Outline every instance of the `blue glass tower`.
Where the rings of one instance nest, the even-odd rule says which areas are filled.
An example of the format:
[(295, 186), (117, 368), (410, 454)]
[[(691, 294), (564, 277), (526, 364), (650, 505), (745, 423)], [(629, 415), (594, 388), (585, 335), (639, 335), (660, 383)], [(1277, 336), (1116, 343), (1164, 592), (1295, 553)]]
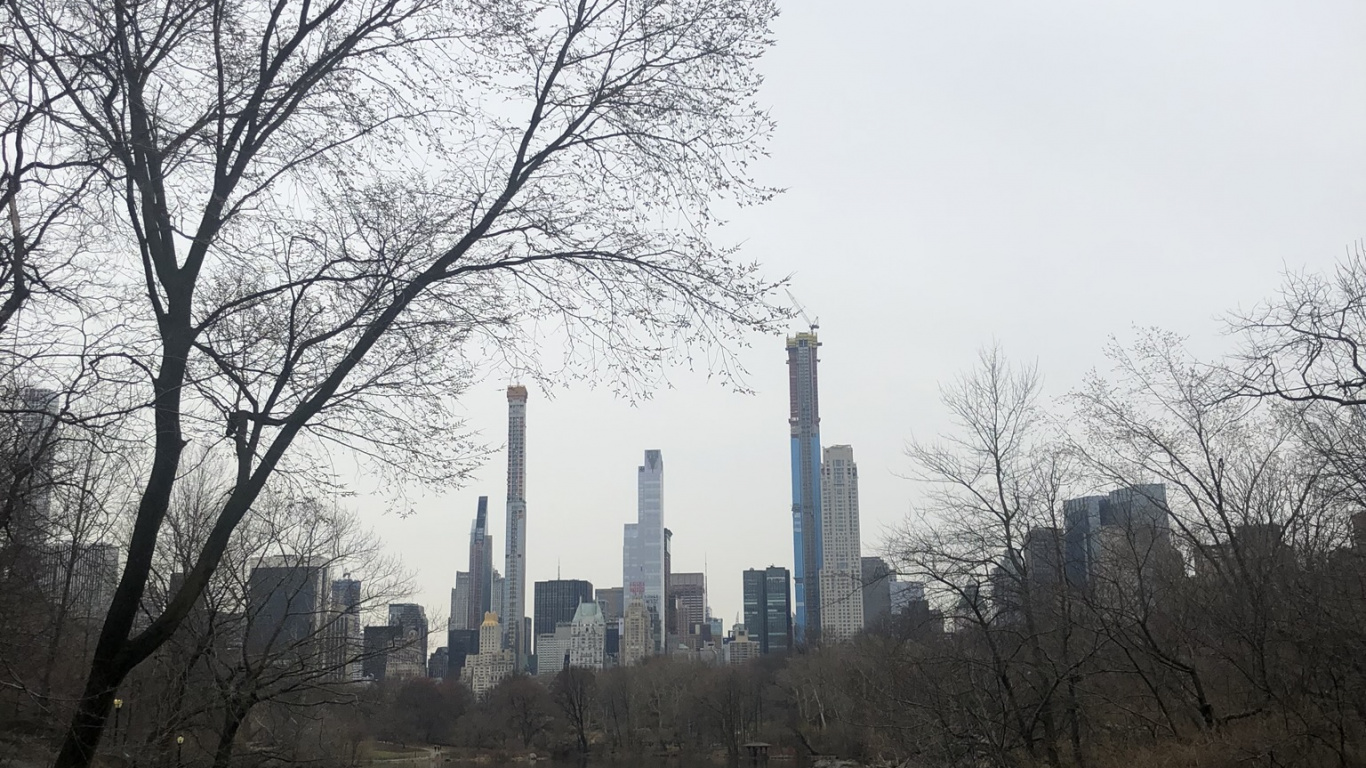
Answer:
[(822, 560), (821, 504), (819, 412), (818, 403), (817, 349), (819, 345), (815, 333), (799, 333), (787, 339), (790, 392), (790, 422), (792, 474), (792, 505), (794, 556), (793, 581), (795, 602), (794, 611), (794, 639), (797, 644), (812, 643), (818, 639), (821, 624), (820, 611), (819, 572)]

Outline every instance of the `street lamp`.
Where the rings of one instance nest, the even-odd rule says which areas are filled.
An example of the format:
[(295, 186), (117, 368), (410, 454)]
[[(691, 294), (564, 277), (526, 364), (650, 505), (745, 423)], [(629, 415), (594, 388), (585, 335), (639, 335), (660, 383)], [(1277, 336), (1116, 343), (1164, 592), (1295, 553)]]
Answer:
[(176, 741), (177, 745), (177, 766), (183, 766), (183, 744), (185, 740), (183, 735), (177, 737)]
[(119, 698), (115, 698), (113, 701), (113, 705), (115, 713), (114, 726), (114, 732), (113, 743), (117, 745), (118, 741), (120, 718), (121, 709), (123, 705), (123, 700)]

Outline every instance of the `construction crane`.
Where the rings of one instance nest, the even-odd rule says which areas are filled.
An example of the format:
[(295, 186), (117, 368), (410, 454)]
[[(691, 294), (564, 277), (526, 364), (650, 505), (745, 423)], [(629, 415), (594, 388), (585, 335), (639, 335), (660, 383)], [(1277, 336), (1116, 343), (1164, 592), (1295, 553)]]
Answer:
[(819, 329), (819, 316), (813, 320), (808, 314), (804, 307), (790, 290), (784, 289), (790, 300), (802, 318), (807, 324), (813, 334)]

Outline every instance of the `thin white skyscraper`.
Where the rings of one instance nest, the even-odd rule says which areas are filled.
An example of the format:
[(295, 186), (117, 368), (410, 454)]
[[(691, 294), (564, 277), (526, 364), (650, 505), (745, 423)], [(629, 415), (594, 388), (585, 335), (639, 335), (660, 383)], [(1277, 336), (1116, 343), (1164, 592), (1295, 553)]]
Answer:
[(530, 638), (525, 636), (526, 567), (525, 562), (526, 540), (525, 455), (527, 389), (522, 386), (510, 386), (507, 390), (509, 413), (507, 514), (507, 528), (504, 589), (505, 613), (501, 618), (506, 636), (506, 647), (513, 652), (514, 670), (521, 671), (526, 667), (526, 646)]
[(655, 652), (662, 650), (665, 609), (664, 534), (663, 505), (663, 464), (661, 450), (646, 450), (644, 465), (638, 467), (638, 518), (636, 523), (626, 525), (624, 532), (623, 561), (623, 583), (626, 601), (639, 598), (650, 613)]
[(821, 633), (826, 641), (849, 640), (863, 628), (863, 601), (857, 470), (851, 445), (836, 445), (824, 448), (820, 479), (821, 501), (822, 564), (820, 569)]

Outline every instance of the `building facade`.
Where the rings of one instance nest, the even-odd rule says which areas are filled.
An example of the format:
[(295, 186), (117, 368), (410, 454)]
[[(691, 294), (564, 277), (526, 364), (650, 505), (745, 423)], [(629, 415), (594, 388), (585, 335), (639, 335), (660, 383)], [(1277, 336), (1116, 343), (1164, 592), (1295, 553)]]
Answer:
[(653, 623), (651, 615), (643, 600), (633, 599), (627, 604), (622, 623), (622, 632), (620, 642), (620, 660), (622, 666), (634, 666), (642, 663), (644, 659), (655, 652), (655, 639), (653, 635)]
[(558, 623), (572, 621), (580, 605), (586, 602), (595, 602), (592, 583), (584, 580), (570, 579), (558, 579), (554, 580), (534, 582), (534, 616), (533, 631), (536, 636), (553, 633)]
[(891, 586), (896, 576), (886, 561), (878, 557), (861, 557), (861, 575), (863, 587), (863, 626), (870, 631), (885, 628), (891, 613)]
[(674, 622), (669, 632), (684, 637), (699, 631), (695, 628), (706, 621), (706, 581), (704, 573), (673, 573), (670, 578), (669, 604), (674, 614)]
[(569, 659), (570, 666), (601, 670), (604, 665), (606, 625), (600, 610), (596, 602), (585, 602), (580, 604), (572, 620)]
[(749, 637), (760, 644), (760, 652), (764, 654), (786, 652), (792, 648), (793, 640), (792, 604), (790, 597), (790, 572), (785, 568), (771, 566), (765, 570), (755, 569), (746, 570), (743, 576), (744, 624)]
[(822, 564), (821, 463), (818, 393), (818, 341), (815, 333), (799, 333), (787, 339), (790, 403), (789, 417), (792, 471), (792, 509), (794, 554), (793, 583), (795, 599), (794, 639), (798, 644), (817, 641), (821, 625), (821, 602), (819, 572)]
[(503, 632), (496, 613), (489, 612), (481, 623), (479, 630), (479, 646), (477, 654), (467, 656), (461, 678), (472, 690), (477, 698), (482, 698), (499, 683), (514, 672), (515, 657), (512, 651), (503, 647)]
[(448, 623), (448, 629), (477, 629), (477, 627), (471, 627), (469, 622), (470, 586), (470, 573), (462, 571), (456, 571), (455, 587), (451, 590), (451, 604)]
[(503, 616), (506, 627), (506, 646), (513, 652), (515, 669), (524, 670), (526, 658), (530, 652), (530, 638), (525, 635), (526, 601), (526, 475), (525, 450), (527, 389), (522, 386), (510, 386), (507, 390), (509, 414), (507, 497), (507, 530), (505, 568), (505, 612)]
[(610, 624), (621, 619), (624, 613), (625, 604), (624, 599), (624, 591), (622, 587), (602, 588), (596, 590), (596, 601), (602, 609), (606, 621)]
[(831, 641), (849, 640), (863, 628), (863, 590), (859, 514), (858, 475), (851, 445), (835, 445), (824, 449), (821, 470), (822, 564), (819, 578), (821, 585), (821, 630), (823, 639)]
[(302, 654), (314, 650), (306, 647), (325, 622), (328, 596), (327, 568), (309, 559), (290, 556), (264, 557), (248, 576), (246, 611), (247, 615), (246, 648), (250, 654)]
[[(494, 608), (492, 588), (493, 574), (493, 538), (488, 529), (488, 497), (479, 496), (476, 517), (472, 523), (469, 544), (469, 594), (462, 628), (473, 628), (479, 626), (484, 615)], [(457, 572), (457, 590), (459, 585)]]
[(403, 679), (426, 676), (427, 671), (429, 626), (422, 606), (410, 603), (389, 604), (389, 626), (399, 627), (400, 645), (389, 653), (386, 669), (386, 679)]
[(643, 602), (652, 621), (651, 638), (655, 644), (650, 653), (660, 652), (663, 642), (661, 620), (666, 614), (665, 567), (665, 535), (663, 511), (663, 463), (661, 450), (646, 450), (644, 464), (638, 467), (638, 519), (636, 523), (626, 525), (624, 531), (623, 562), (623, 584), (628, 602), (638, 599)]

